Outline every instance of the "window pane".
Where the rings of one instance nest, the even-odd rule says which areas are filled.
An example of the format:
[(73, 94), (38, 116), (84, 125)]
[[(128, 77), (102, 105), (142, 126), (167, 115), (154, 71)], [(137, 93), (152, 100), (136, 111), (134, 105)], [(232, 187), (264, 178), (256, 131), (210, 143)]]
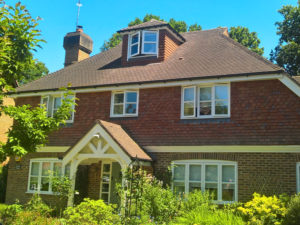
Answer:
[(38, 176), (39, 174), (39, 167), (40, 163), (38, 162), (32, 162), (31, 167), (31, 175), (33, 175)]
[(215, 99), (228, 99), (228, 87), (226, 86), (215, 86)]
[(206, 183), (205, 186), (205, 191), (208, 191), (212, 197), (213, 200), (217, 200), (218, 198), (217, 183)]
[(223, 165), (222, 168), (222, 181), (225, 182), (235, 182), (235, 167), (231, 165)]
[(53, 171), (55, 176), (61, 176), (62, 168), (62, 163), (54, 163), (54, 168), (53, 166), (54, 171)]
[(185, 176), (185, 165), (174, 165), (174, 180), (184, 180)]
[(156, 43), (144, 43), (144, 52), (146, 53), (150, 52), (148, 53), (156, 53)]
[(216, 116), (218, 114), (228, 114), (228, 102), (226, 101), (216, 101), (215, 104), (215, 112)]
[(201, 183), (190, 183), (189, 186), (189, 192), (192, 192), (196, 190), (200, 190), (201, 192)]
[(200, 88), (200, 101), (211, 100), (211, 87), (206, 87), (204, 88)]
[(43, 162), (42, 165), (42, 176), (48, 176), (49, 174), (50, 166), (50, 162)]
[(64, 175), (68, 177), (70, 177), (70, 164), (67, 164), (65, 167), (65, 174)]
[(137, 102), (137, 92), (126, 92), (126, 102)]
[(184, 101), (194, 101), (194, 88), (185, 88), (184, 91)]
[(201, 181), (201, 165), (190, 165), (189, 178), (190, 181)]
[(101, 198), (104, 202), (108, 203), (108, 196), (110, 195), (106, 194), (103, 193), (101, 197)]
[(114, 103), (123, 103), (124, 101), (124, 93), (117, 93), (119, 94), (114, 94)]
[(61, 97), (55, 97), (54, 100), (54, 108), (56, 109), (60, 107), (61, 105)]
[(194, 103), (187, 102), (189, 103), (184, 103), (184, 116), (193, 116), (194, 114)]
[(174, 192), (177, 194), (184, 193), (185, 191), (185, 184), (182, 182), (174, 182), (173, 187)]
[(135, 45), (131, 46), (131, 55), (137, 54), (138, 52), (138, 45)]
[(126, 104), (125, 109), (126, 114), (136, 114), (136, 104)]
[(48, 104), (48, 98), (42, 98), (42, 103), (47, 110)]
[(211, 115), (211, 102), (200, 102), (200, 115)]
[(123, 105), (115, 105), (114, 108), (113, 114), (123, 114)]
[(49, 178), (47, 177), (42, 177), (41, 180), (41, 191), (49, 191)]
[(30, 185), (29, 189), (32, 190), (37, 190), (38, 188), (38, 177), (31, 177), (30, 180)]
[(107, 182), (107, 184), (110, 180), (110, 174), (103, 174), (102, 178), (102, 182)]
[(236, 185), (232, 184), (223, 184), (222, 187), (222, 200), (225, 201), (234, 201), (234, 197), (235, 193), (234, 186)]
[(157, 40), (157, 36), (155, 32), (151, 32), (150, 34), (150, 32), (146, 32), (144, 36), (145, 41), (144, 39), (144, 41), (156, 42)]
[(217, 182), (218, 180), (218, 166), (216, 165), (207, 165), (206, 167), (205, 176), (205, 180), (211, 182)]
[(102, 187), (102, 192), (109, 192), (109, 184), (103, 184)]
[(136, 34), (132, 36), (131, 40), (131, 44), (137, 43), (138, 41), (139, 34)]
[(104, 164), (103, 167), (103, 172), (110, 172), (110, 164)]

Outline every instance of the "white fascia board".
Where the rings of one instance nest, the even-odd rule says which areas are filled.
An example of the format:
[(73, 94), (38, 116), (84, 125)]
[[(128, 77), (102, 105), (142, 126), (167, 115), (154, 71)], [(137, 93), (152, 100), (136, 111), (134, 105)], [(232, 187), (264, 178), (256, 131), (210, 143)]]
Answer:
[[(71, 90), (72, 92), (77, 93), (101, 92), (106, 91), (111, 91), (122, 90), (133, 89), (156, 88), (166, 87), (183, 86), (196, 85), (203, 84), (222, 83), (248, 81), (263, 80), (267, 80), (278, 79), (283, 78), (284, 75), (280, 74), (271, 74), (269, 75), (258, 75), (252, 76), (244, 75), (233, 77), (205, 78), (207, 79), (196, 78), (192, 78), (181, 81), (173, 81), (159, 82), (135, 84), (122, 85), (118, 84), (114, 85), (109, 85), (104, 87), (86, 88), (82, 88)], [(36, 96), (47, 95), (62, 94), (66, 91), (56, 90), (58, 91), (42, 91), (38, 92), (38, 91), (27, 93), (23, 93), (10, 95), (12, 98)]]
[(265, 145), (259, 146), (250, 146), (242, 145), (240, 146), (237, 145), (233, 146), (144, 146), (144, 148), (147, 152), (152, 153), (168, 152), (171, 153), (195, 153), (200, 152), (198, 153), (204, 152), (208, 153), (209, 152), (214, 153), (218, 152), (219, 153), (226, 152), (249, 153), (255, 152), (258, 153), (277, 153), (275, 152), (282, 153), (300, 153), (300, 145), (285, 145), (263, 146)]
[(63, 152), (67, 151), (70, 147), (71, 146), (43, 146), (45, 147), (41, 147), (37, 149), (37, 152), (49, 152), (47, 153), (52, 152)]
[(281, 78), (279, 80), (293, 92), (299, 97), (300, 97), (300, 87), (296, 82), (292, 80), (292, 78), (286, 75)]

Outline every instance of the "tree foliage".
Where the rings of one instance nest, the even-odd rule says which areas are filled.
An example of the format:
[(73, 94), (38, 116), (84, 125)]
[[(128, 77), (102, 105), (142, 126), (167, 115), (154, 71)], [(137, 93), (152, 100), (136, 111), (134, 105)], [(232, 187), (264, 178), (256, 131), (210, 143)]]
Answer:
[(195, 31), (199, 31), (203, 29), (202, 28), (201, 25), (199, 25), (196, 23), (189, 26), (189, 32)]
[(283, 21), (279, 22), (276, 22), (277, 29), (277, 33), (280, 37), (279, 42), (274, 51), (272, 50), (270, 55), (272, 61), (276, 62), (279, 66), (283, 67), (289, 74), (294, 75), (300, 75), (300, 1), (298, 1), (298, 5), (296, 6), (287, 5), (282, 7), (279, 12), (283, 17)]
[(48, 74), (49, 72), (48, 68), (46, 67), (44, 63), (39, 61), (35, 61), (31, 66), (30, 64), (28, 71), (24, 71), (24, 75), (22, 80), (18, 83), (22, 85), (28, 83), (37, 79)]
[[(32, 53), (40, 47), (39, 43), (44, 42), (40, 37), (41, 33), (37, 28), (39, 19), (33, 19), (25, 6), (18, 3), (13, 6), (6, 5), (0, 0), (0, 89), (0, 107), (1, 113), (4, 113), (13, 118), (15, 122), (8, 132), (8, 139), (7, 143), (0, 143), (0, 162), (5, 160), (7, 156), (23, 156), (29, 152), (35, 152), (38, 147), (46, 143), (48, 134), (53, 131), (58, 129), (69, 117), (73, 103), (72, 99), (66, 98), (62, 99), (62, 105), (53, 118), (48, 117), (45, 109), (38, 107), (33, 108), (29, 105), (17, 106), (4, 106), (2, 101), (9, 91), (13, 91), (18, 81), (25, 81), (32, 78), (24, 75), (29, 71), (33, 72), (33, 68), (39, 68), (45, 70), (41, 64), (37, 65)], [(66, 95), (72, 94), (67, 92)]]
[(260, 39), (258, 37), (256, 32), (250, 32), (248, 28), (239, 26), (237, 27), (231, 27), (230, 29), (229, 36), (234, 40), (238, 42), (244, 46), (248, 48), (252, 51), (260, 55), (263, 55), (264, 51), (264, 49), (262, 46), (261, 48), (259, 47), (260, 43)]

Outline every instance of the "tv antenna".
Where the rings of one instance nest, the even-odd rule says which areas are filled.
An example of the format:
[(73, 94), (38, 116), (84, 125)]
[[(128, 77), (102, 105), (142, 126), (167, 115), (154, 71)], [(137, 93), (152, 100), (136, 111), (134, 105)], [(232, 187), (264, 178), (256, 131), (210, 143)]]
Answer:
[(82, 3), (81, 5), (80, 0), (78, 0), (78, 4), (77, 2), (76, 4), (78, 8), (77, 15), (76, 25), (76, 29), (78, 26), (80, 12), (80, 7), (82, 7)]

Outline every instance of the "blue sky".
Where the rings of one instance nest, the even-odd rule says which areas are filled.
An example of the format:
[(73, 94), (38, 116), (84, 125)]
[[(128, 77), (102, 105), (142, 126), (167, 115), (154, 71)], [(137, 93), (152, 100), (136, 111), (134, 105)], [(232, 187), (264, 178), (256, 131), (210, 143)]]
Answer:
[[(183, 20), (190, 24), (197, 23), (201, 25), (203, 29), (209, 29), (221, 26), (227, 27), (236, 26), (243, 26), (247, 27), (252, 31), (256, 31), (261, 41), (261, 46), (265, 47), (265, 57), (269, 57), (269, 52), (278, 44), (278, 37), (276, 34), (275, 22), (283, 19), (277, 11), (285, 4), (297, 5), (297, 0), (229, 0), (226, 1), (222, 0), (154, 0), (150, 1), (134, 0), (81, 0), (82, 5), (79, 20), (79, 24), (83, 26), (84, 32), (91, 36), (94, 42), (93, 54), (99, 53), (104, 40), (107, 40), (113, 33), (122, 28), (126, 27), (128, 23), (136, 17), (142, 18), (147, 13), (151, 13), (157, 15), (166, 20), (173, 18), (177, 20)], [(30, 12), (33, 17), (41, 16), (43, 19), (40, 23), (39, 28), (42, 32), (42, 37), (48, 42), (34, 55), (37, 59), (45, 63), (49, 70), (53, 72), (63, 67), (65, 53), (62, 45), (64, 35), (68, 32), (74, 31), (76, 22), (77, 11), (76, 0), (23, 0), (22, 2)], [(6, 4), (14, 4), (18, 0), (7, 0)]]

